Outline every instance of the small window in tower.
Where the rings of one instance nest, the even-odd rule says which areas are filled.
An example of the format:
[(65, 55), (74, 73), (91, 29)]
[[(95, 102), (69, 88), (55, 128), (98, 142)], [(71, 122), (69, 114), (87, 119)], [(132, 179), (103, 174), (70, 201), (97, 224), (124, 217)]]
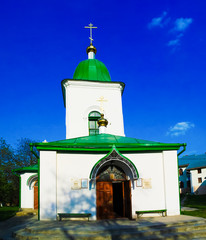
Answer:
[(89, 135), (94, 135), (99, 134), (99, 130), (97, 122), (98, 120), (101, 116), (101, 114), (100, 113), (96, 111), (91, 111), (93, 112), (90, 112), (88, 117), (89, 131)]
[(198, 174), (202, 172), (200, 167), (198, 170), (197, 168)]

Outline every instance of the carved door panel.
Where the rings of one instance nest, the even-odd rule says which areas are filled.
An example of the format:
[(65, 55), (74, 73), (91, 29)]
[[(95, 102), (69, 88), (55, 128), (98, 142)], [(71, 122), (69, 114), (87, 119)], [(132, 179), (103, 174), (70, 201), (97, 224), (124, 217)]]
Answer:
[(96, 188), (97, 206), (97, 219), (109, 219), (114, 217), (113, 210), (113, 194), (112, 183), (110, 182), (97, 182)]

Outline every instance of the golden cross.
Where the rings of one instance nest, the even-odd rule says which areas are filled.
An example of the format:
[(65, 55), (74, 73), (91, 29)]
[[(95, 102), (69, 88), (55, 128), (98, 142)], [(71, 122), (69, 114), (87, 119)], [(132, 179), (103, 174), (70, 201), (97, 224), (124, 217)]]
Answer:
[(102, 96), (98, 99), (96, 100), (100, 102), (100, 110), (102, 114), (104, 111), (103, 106), (103, 102), (107, 102), (106, 98), (105, 100), (103, 96)]
[(90, 43), (92, 46), (92, 41), (94, 41), (92, 37), (92, 29), (97, 28), (98, 27), (94, 27), (92, 23), (90, 23), (89, 26), (85, 26), (84, 28), (89, 28), (90, 30), (90, 35), (89, 40), (90, 38)]

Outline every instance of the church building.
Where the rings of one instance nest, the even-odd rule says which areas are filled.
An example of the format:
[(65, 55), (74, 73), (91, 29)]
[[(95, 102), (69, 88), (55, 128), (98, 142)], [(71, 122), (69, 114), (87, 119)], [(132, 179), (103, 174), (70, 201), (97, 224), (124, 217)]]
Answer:
[(96, 59), (96, 50), (91, 41), (90, 45), (86, 50), (89, 58), (79, 63), (71, 79), (64, 79), (61, 83), (64, 103), (66, 111), (66, 139), (53, 142), (43, 142), (31, 144), (31, 152), (35, 146), (39, 152), (38, 165), (15, 170), (21, 177), (21, 208), (33, 208), (38, 207), (39, 220), (58, 220), (58, 213), (91, 213), (91, 220), (118, 218), (136, 218), (136, 210), (142, 214), (147, 213), (158, 217), (160, 211), (165, 211), (167, 216), (180, 215), (180, 207), (177, 152), (182, 146), (184, 152), (186, 144), (174, 143), (163, 143), (132, 138), (125, 136), (122, 105), (122, 96), (125, 86), (124, 82), (112, 81), (105, 65), (100, 61)]

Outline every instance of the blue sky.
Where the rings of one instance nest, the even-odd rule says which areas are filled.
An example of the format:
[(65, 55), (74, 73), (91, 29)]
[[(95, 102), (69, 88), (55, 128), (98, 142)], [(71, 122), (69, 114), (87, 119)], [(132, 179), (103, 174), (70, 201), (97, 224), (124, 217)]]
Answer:
[(201, 0), (162, 1), (158, 0), (98, 1), (71, 1), (67, 0), (49, 1), (24, 1), (2, 0), (0, 10), (0, 78), (1, 82), (0, 93), (0, 136), (15, 147), (18, 138), (27, 137), (39, 141), (53, 141), (65, 138), (65, 111), (61, 89), (61, 80), (72, 77), (78, 63), (87, 58), (86, 48), (89, 44), (89, 31), (83, 28), (91, 22), (99, 28), (93, 32), (94, 44), (97, 49), (96, 58), (105, 63), (110, 73), (112, 81), (123, 81), (126, 85), (123, 97), (123, 107), (125, 130), (126, 136), (162, 142), (184, 142), (188, 144), (186, 154), (197, 154), (206, 152), (206, 94), (206, 16), (205, 12), (206, 2)]

